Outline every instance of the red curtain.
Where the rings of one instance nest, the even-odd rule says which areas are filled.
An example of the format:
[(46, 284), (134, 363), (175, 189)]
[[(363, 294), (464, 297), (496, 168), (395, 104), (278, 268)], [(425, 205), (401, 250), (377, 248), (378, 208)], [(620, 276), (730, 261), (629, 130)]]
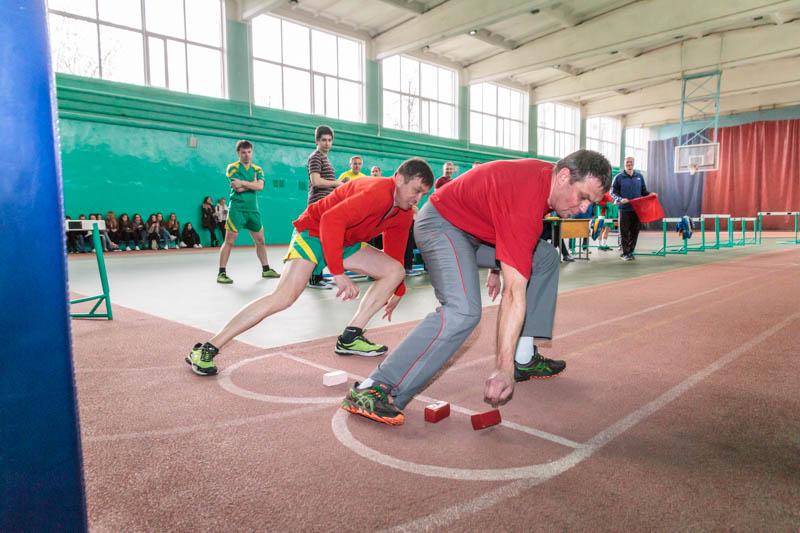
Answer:
[[(718, 129), (717, 139), (720, 144), (720, 163), (718, 172), (706, 172), (702, 212), (712, 214), (729, 214), (736, 217), (753, 217), (758, 212), (772, 211), (776, 212), (800, 211), (800, 119), (795, 120), (765, 121)], [(794, 216), (774, 216), (764, 218), (764, 229), (794, 229)]]

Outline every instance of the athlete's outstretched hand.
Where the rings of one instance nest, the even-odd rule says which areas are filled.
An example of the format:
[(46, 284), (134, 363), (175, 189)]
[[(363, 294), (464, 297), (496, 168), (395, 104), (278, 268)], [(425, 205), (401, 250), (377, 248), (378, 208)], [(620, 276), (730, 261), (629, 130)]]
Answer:
[(393, 311), (399, 302), (401, 297), (393, 294), (390, 298), (386, 304), (384, 308), (385, 311), (382, 317), (388, 319), (386, 320), (391, 321), (391, 316)]
[(485, 390), (485, 401), (495, 407), (508, 400), (513, 392), (515, 382), (514, 379), (513, 370), (509, 372), (501, 370), (495, 370), (486, 381)]
[(341, 297), (342, 301), (357, 298), (360, 293), (360, 288), (345, 274), (341, 274), (333, 277), (338, 289), (336, 296), (337, 298)]

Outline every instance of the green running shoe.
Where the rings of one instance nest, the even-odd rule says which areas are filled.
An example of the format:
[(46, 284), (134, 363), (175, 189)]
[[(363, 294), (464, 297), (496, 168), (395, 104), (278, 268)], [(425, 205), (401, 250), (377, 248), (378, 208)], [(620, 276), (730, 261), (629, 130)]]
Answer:
[(335, 353), (343, 356), (356, 355), (368, 357), (379, 356), (385, 354), (388, 350), (388, 346), (377, 344), (371, 342), (362, 335), (355, 338), (352, 342), (348, 343), (343, 342), (342, 335), (338, 337), (335, 349)]
[(279, 278), (280, 274), (275, 271), (275, 270), (271, 268), (264, 271), (262, 271), (262, 278)]
[(514, 375), (516, 383), (536, 378), (538, 379), (554, 377), (562, 372), (566, 368), (566, 363), (561, 360), (554, 360), (546, 358), (540, 355), (537, 348), (535, 346), (535, 352), (531, 361), (525, 365), (521, 365), (515, 362), (515, 368)]
[(233, 280), (232, 279), (228, 277), (226, 272), (222, 272), (218, 274), (217, 279), (216, 279), (218, 283), (227, 284), (232, 284)]
[(363, 390), (358, 389), (359, 382), (355, 382), (344, 400), (341, 402), (340, 407), (346, 411), (366, 417), (376, 421), (391, 425), (402, 425), (404, 422), (404, 416), (402, 412), (392, 404), (387, 392), (388, 388), (384, 385), (378, 384)]
[(211, 376), (217, 374), (217, 369), (213, 359), (220, 352), (217, 348), (208, 343), (203, 344), (197, 343), (185, 360), (192, 368), (195, 373), (202, 376)]

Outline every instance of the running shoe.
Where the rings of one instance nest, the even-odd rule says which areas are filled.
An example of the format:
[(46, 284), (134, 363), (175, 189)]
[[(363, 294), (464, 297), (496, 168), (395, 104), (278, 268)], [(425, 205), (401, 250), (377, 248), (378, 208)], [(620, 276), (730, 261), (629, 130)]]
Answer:
[(275, 271), (274, 269), (270, 268), (268, 270), (264, 271), (262, 271), (262, 278), (279, 278), (280, 274)]
[(323, 280), (315, 280), (314, 282), (310, 281), (307, 285), (308, 288), (311, 288), (323, 290), (330, 290), (334, 287)]
[(548, 378), (553, 377), (561, 373), (566, 368), (566, 363), (561, 360), (554, 360), (543, 357), (538, 352), (538, 348), (535, 347), (535, 352), (533, 358), (529, 363), (522, 365), (515, 362), (515, 367), (514, 376), (516, 382), (526, 381), (535, 378)]
[(216, 279), (218, 283), (227, 284), (232, 284), (233, 280), (232, 279), (228, 277), (226, 272), (223, 272), (219, 273)]
[(366, 389), (360, 390), (358, 388), (359, 382), (355, 382), (344, 400), (341, 402), (340, 407), (346, 411), (366, 417), (376, 421), (391, 425), (402, 425), (404, 422), (404, 416), (402, 412), (392, 404), (385, 386), (378, 384)]
[(219, 352), (217, 348), (207, 343), (203, 344), (197, 343), (185, 360), (192, 368), (195, 373), (202, 376), (211, 376), (217, 374), (217, 369), (213, 359)]
[(335, 353), (343, 356), (356, 355), (368, 357), (379, 356), (385, 354), (388, 350), (388, 346), (377, 344), (371, 342), (362, 335), (355, 338), (352, 342), (348, 343), (343, 342), (342, 335), (338, 337), (335, 349)]

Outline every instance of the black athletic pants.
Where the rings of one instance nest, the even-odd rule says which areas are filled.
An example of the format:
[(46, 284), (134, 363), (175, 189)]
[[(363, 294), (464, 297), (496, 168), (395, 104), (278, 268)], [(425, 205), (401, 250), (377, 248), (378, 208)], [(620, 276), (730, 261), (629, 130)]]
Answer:
[(632, 255), (635, 250), (641, 226), (639, 219), (635, 211), (619, 210), (620, 222), (621, 251), (621, 255)]

